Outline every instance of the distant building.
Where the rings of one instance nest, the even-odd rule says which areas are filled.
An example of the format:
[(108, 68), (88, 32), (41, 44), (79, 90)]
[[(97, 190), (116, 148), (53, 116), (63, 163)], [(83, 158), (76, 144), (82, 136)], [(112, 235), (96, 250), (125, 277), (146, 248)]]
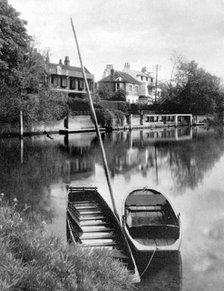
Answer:
[(112, 64), (108, 64), (107, 66), (106, 64), (106, 69), (104, 71), (102, 79), (103, 78), (104, 78), (110, 75), (111, 73), (112, 68), (113, 70), (113, 65)]
[[(103, 79), (98, 82), (98, 88), (103, 87), (101, 86), (107, 87), (110, 91), (115, 92), (119, 89), (125, 89), (127, 93), (126, 101), (130, 103), (134, 103), (151, 104), (155, 102), (155, 88), (154, 79), (152, 73), (148, 71), (147, 67), (143, 67), (141, 71), (131, 70), (129, 63), (125, 63), (123, 71), (115, 71), (112, 64), (107, 65), (104, 71), (103, 75)], [(157, 87), (157, 98), (159, 95), (159, 90)]]
[[(68, 94), (68, 96), (73, 97), (77, 96), (81, 97), (83, 95), (87, 93), (85, 84), (82, 73), (82, 69), (79, 67), (70, 66), (70, 61), (68, 56), (66, 56), (63, 64), (61, 59), (58, 64), (50, 63), (48, 58), (47, 63), (47, 68), (49, 76), (49, 85), (51, 89), (52, 90), (58, 92), (63, 92)], [(94, 75), (92, 74), (85, 68), (85, 71), (90, 91), (94, 91)]]
[(98, 88), (100, 89), (103, 87), (105, 87), (112, 92), (115, 92), (120, 89), (124, 89), (127, 93), (126, 97), (126, 101), (130, 103), (134, 103), (138, 102), (139, 92), (139, 88), (140, 82), (131, 76), (131, 75), (121, 71), (116, 71), (114, 70), (112, 65), (108, 65), (105, 70), (103, 74), (108, 75), (98, 82)]
[(144, 103), (148, 103), (148, 104), (152, 103), (155, 99), (155, 87), (153, 77), (151, 73), (151, 72), (148, 71), (147, 67), (143, 67), (141, 71), (131, 70), (130, 65), (129, 63), (125, 63), (123, 71), (124, 72), (130, 75), (139, 82), (139, 91), (138, 93), (141, 97), (139, 101), (142, 103), (144, 99)]

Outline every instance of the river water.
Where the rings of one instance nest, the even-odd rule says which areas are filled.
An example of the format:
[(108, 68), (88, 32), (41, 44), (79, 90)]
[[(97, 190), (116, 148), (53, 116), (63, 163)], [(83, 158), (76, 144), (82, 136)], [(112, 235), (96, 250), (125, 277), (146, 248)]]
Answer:
[[(224, 135), (222, 130), (214, 129), (209, 130), (197, 127), (192, 129), (187, 128), (171, 129), (121, 131), (102, 135), (111, 176), (112, 186), (119, 214), (122, 209), (122, 203), (129, 192), (135, 188), (147, 186), (161, 192), (166, 195), (176, 210), (181, 213), (181, 219), (183, 236), (180, 255), (175, 257), (152, 262), (149, 270), (138, 287), (142, 290), (170, 290), (174, 291), (179, 290), (223, 291), (224, 285), (224, 186)], [(96, 186), (107, 202), (111, 205), (109, 193), (104, 173), (99, 145), (95, 133), (84, 133), (82, 134), (72, 134), (67, 137), (60, 135), (53, 135), (51, 139), (46, 136), (25, 137), (22, 141), (16, 138), (6, 138), (0, 140), (0, 190), (9, 200), (16, 197), (20, 202), (29, 204), (48, 215), (47, 229), (60, 236), (65, 242), (66, 186), (70, 184), (77, 186)]]

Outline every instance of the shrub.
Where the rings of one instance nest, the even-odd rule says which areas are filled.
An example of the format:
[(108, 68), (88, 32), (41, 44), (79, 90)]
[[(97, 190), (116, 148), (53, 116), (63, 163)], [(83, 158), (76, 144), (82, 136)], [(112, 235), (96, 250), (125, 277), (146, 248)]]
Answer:
[(98, 124), (102, 127), (111, 128), (112, 124), (113, 115), (112, 112), (111, 113), (108, 109), (100, 108), (95, 108), (95, 110), (97, 118)]
[(69, 98), (68, 103), (69, 109), (72, 111), (90, 111), (90, 107), (89, 103), (87, 99), (73, 98)]
[(116, 101), (126, 101), (126, 97), (127, 93), (124, 89), (118, 89), (113, 95), (111, 98), (111, 100)]
[(133, 284), (130, 275), (125, 267), (119, 262), (112, 259), (108, 250), (99, 250), (85, 249), (75, 246), (67, 246), (62, 243), (60, 239), (47, 232), (40, 216), (26, 209), (19, 212), (16, 209), (15, 205), (13, 206), (0, 202), (0, 255), (1, 259), (0, 264), (0, 290), (30, 290), (34, 291), (45, 290), (51, 291), (76, 290), (96, 290), (109, 291), (133, 290)]

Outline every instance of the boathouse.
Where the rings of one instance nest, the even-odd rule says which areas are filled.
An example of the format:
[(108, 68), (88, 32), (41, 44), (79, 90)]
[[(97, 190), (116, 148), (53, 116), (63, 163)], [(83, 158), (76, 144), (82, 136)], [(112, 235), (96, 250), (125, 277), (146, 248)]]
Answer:
[(193, 119), (192, 114), (141, 114), (143, 115), (137, 114), (131, 114), (129, 117), (129, 121), (128, 121), (130, 129), (135, 128), (148, 128), (163, 127), (176, 126), (174, 127), (181, 126), (192, 126), (192, 121)]
[(159, 126), (172, 126), (189, 125), (191, 126), (192, 125), (192, 121), (193, 119), (192, 114), (159, 114), (151, 115), (147, 114), (142, 116), (142, 125), (146, 125), (146, 126), (150, 125)]

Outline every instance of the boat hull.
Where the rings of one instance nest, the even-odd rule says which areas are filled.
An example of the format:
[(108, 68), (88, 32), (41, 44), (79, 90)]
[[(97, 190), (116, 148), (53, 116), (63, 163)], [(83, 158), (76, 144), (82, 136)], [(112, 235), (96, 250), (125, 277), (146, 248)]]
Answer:
[(66, 223), (67, 229), (67, 241), (70, 243), (78, 244), (82, 247), (95, 248), (105, 248), (110, 250), (109, 254), (114, 258), (122, 261), (133, 274), (135, 276), (134, 280), (139, 281), (137, 268), (129, 245), (120, 222), (111, 209), (99, 193), (95, 187), (69, 187), (68, 194)]
[(133, 191), (126, 197), (123, 209), (123, 224), (124, 230), (139, 270), (140, 274), (146, 269), (152, 259), (156, 257), (161, 257), (168, 254), (173, 253), (173, 254), (179, 251), (181, 243), (181, 238), (180, 217), (174, 211), (170, 203), (164, 195), (154, 190), (153, 189), (137, 189)]

